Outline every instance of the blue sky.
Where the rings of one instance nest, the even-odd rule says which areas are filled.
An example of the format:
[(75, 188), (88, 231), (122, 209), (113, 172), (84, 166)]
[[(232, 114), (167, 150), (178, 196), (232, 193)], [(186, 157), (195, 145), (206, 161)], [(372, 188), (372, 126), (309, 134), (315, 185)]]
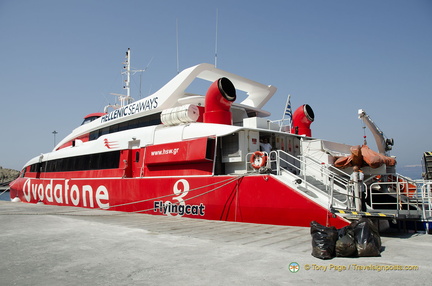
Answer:
[[(312, 126), (312, 135), (319, 138), (353, 145), (362, 144), (363, 138), (362, 122), (357, 118), (357, 110), (362, 108), (370, 115), (387, 137), (395, 139), (395, 145), (391, 154), (397, 156), (398, 168), (420, 164), (422, 152), (432, 150), (432, 135), (430, 131), (432, 96), (432, 1), (425, 0), (401, 1), (397, 0), (365, 1), (336, 0), (298, 1), (283, 0), (253, 1), (185, 1), (127, 1), (0, 0), (0, 81), (2, 136), (0, 147), (0, 167), (19, 169), (31, 158), (53, 148), (53, 130), (57, 131), (57, 142), (81, 123), (83, 116), (89, 113), (102, 111), (104, 106), (115, 101), (111, 93), (122, 93), (121, 65), (127, 48), (132, 48), (132, 67), (139, 69), (151, 64), (142, 77), (142, 96), (157, 90), (177, 73), (176, 40), (176, 21), (179, 29), (179, 65), (181, 69), (203, 62), (214, 63), (216, 15), (218, 9), (218, 67), (263, 83), (276, 86), (279, 90), (264, 108), (273, 114), (270, 119), (281, 119), (287, 95), (291, 93), (293, 109), (307, 102), (314, 110), (316, 119)], [(132, 96), (138, 98), (139, 75), (132, 80)], [(376, 150), (376, 145), (371, 134), (367, 133), (369, 146)]]

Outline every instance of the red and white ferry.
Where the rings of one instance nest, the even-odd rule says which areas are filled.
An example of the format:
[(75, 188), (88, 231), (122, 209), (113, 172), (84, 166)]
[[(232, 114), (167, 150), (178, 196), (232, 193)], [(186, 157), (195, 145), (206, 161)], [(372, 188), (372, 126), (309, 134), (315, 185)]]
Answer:
[[(271, 114), (262, 108), (277, 90), (274, 86), (262, 84), (216, 68), (209, 64), (199, 64), (181, 72), (154, 94), (133, 103), (129, 95), (130, 53), (128, 49), (125, 69), (127, 94), (121, 98), (121, 105), (112, 111), (87, 115), (83, 123), (64, 139), (50, 152), (31, 159), (24, 167), (19, 178), (10, 185), (11, 199), (31, 203), (89, 208), (203, 219), (299, 226), (309, 226), (312, 219), (322, 224), (340, 227), (347, 225), (350, 217), (361, 215), (381, 217), (396, 217), (409, 210), (417, 215), (423, 211), (421, 204), (414, 206), (413, 197), (418, 194), (407, 181), (396, 174), (393, 162), (371, 166), (365, 161), (360, 162), (365, 178), (361, 184), (368, 193), (367, 212), (362, 212), (356, 202), (360, 197), (350, 181), (353, 163), (359, 159), (352, 146), (327, 141), (311, 137), (310, 126), (314, 119), (314, 112), (308, 104), (301, 106), (293, 113), (291, 127), (264, 119)], [(196, 78), (210, 81), (206, 95), (189, 93), (185, 91)], [(380, 139), (382, 144), (382, 159), (392, 142)], [(244, 91), (247, 96), (242, 102), (236, 103), (236, 91)], [(273, 149), (261, 149), (261, 141), (269, 141)]]

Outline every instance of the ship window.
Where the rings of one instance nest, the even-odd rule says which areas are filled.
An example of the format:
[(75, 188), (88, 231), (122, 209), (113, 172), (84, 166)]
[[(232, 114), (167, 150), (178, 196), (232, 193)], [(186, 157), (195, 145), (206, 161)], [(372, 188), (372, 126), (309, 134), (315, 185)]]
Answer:
[(207, 140), (206, 157), (207, 160), (214, 160), (214, 156), (215, 150), (216, 142), (215, 138), (208, 138)]
[(100, 135), (98, 136), (104, 136), (102, 135), (109, 134), (110, 132), (110, 127), (106, 127), (99, 130), (100, 131), (99, 133)]
[(110, 169), (114, 169), (119, 167), (120, 151), (112, 151), (114, 152), (109, 152), (93, 154), (64, 158), (52, 160), (40, 163), (37, 163), (30, 166), (30, 172), (38, 172), (38, 170), (45, 172), (56, 172), (79, 171), (91, 170)]
[(93, 154), (89, 156), (88, 164), (88, 168), (92, 170), (97, 169), (102, 165), (101, 162), (101, 154)]
[(110, 126), (109, 131), (109, 133), (114, 133), (119, 131), (119, 124), (115, 124), (115, 125)]
[(93, 116), (85, 118), (81, 125), (87, 124), (91, 122), (100, 117), (101, 116)]
[(90, 132), (89, 139), (89, 141), (96, 140), (99, 136), (98, 131), (93, 131), (95, 132)]
[(42, 163), (38, 163), (31, 165), (30, 172), (41, 172), (42, 170)]
[(140, 157), (140, 153), (138, 150), (135, 154), (135, 162), (139, 162)]
[(117, 124), (119, 125), (118, 131), (120, 131), (127, 130), (128, 128), (128, 122), (124, 122), (124, 123)]

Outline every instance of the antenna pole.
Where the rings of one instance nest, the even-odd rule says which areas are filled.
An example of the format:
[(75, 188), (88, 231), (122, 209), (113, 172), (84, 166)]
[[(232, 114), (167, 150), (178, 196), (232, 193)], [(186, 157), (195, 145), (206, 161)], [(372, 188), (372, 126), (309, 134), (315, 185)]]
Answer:
[(215, 67), (217, 67), (217, 55), (218, 39), (218, 9), (216, 9), (216, 25), (215, 42)]
[(122, 107), (123, 105), (124, 107), (125, 103), (129, 103), (130, 95), (130, 72), (131, 74), (130, 65), (130, 49), (129, 47), (126, 53), (126, 59), (124, 63), (123, 62), (125, 71), (121, 73), (124, 74), (126, 74), (126, 80), (124, 81), (125, 83), (123, 88), (126, 90), (126, 98), (120, 98), (120, 103)]
[(130, 72), (131, 72), (130, 68), (131, 52), (129, 47), (128, 50), (126, 54), (126, 62), (127, 66), (126, 75), (126, 86), (125, 84), (127, 98), (131, 97), (130, 96)]
[(178, 17), (176, 20), (176, 50), (177, 56), (176, 54), (177, 60), (177, 75), (179, 72), (179, 45), (178, 28)]
[(56, 145), (56, 134), (58, 134), (58, 132), (54, 130), (52, 133), (54, 136), (54, 149)]

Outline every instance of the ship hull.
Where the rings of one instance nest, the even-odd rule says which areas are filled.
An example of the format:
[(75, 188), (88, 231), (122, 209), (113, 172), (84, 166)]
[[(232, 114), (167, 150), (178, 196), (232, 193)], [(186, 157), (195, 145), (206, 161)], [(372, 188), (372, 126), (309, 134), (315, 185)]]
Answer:
[(25, 178), (20, 178), (11, 185), (11, 198), (19, 197), (22, 202), (35, 203), (42, 202), (48, 205), (73, 206), (84, 208), (97, 208), (115, 211), (134, 212), (157, 215), (184, 217), (213, 220), (309, 227), (311, 221), (316, 221), (321, 224), (339, 227), (346, 226), (349, 222), (338, 216), (334, 217), (327, 209), (311, 200), (300, 192), (289, 187), (279, 181), (272, 175), (238, 175), (234, 176), (195, 176), (144, 178), (97, 178), (93, 179)]

